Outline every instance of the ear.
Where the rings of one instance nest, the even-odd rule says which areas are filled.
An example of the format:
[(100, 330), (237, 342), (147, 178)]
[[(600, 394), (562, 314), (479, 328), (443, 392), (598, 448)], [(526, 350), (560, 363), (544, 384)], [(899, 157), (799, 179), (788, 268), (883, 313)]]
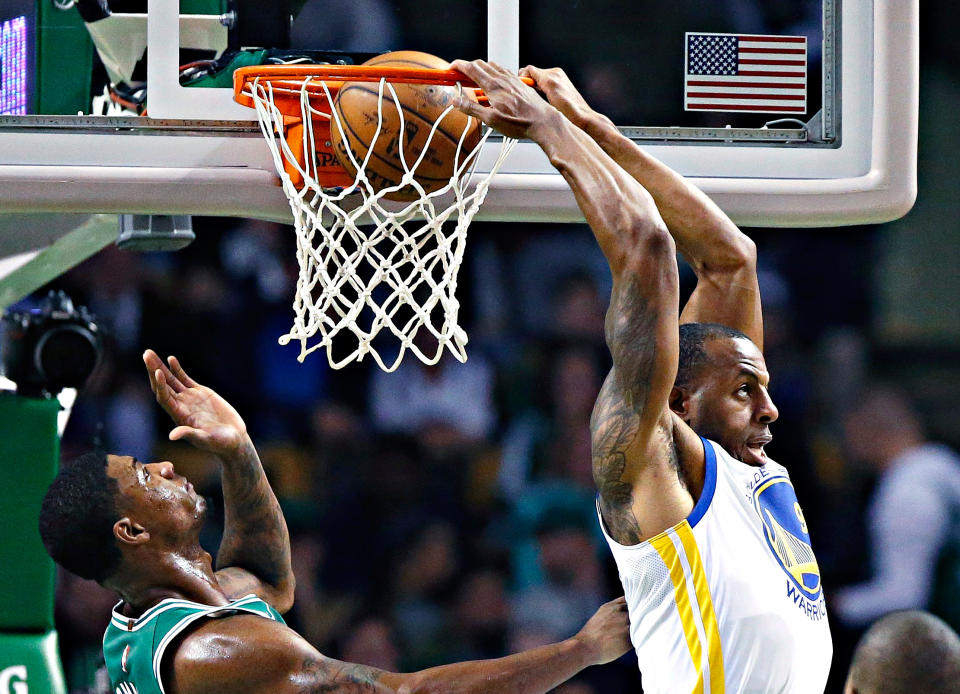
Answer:
[(123, 517), (114, 524), (113, 529), (113, 533), (119, 542), (130, 545), (136, 545), (146, 543), (150, 538), (150, 533), (141, 525), (133, 521), (128, 517)]
[(670, 392), (668, 401), (670, 409), (682, 419), (687, 422), (690, 414), (690, 395), (685, 389), (675, 386), (673, 386)]

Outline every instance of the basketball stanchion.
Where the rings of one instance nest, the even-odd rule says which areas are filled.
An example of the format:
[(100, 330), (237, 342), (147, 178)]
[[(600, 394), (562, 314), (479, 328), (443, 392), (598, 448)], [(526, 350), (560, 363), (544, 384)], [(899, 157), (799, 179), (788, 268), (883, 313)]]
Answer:
[[(235, 100), (255, 109), (294, 217), (300, 270), (294, 303), (294, 325), (279, 342), (301, 341), (300, 361), (317, 349), (325, 348), (330, 366), (337, 369), (370, 355), (384, 371), (395, 371), (408, 349), (426, 364), (436, 364), (446, 348), (461, 362), (466, 360), (467, 333), (458, 325), (459, 304), (455, 295), (469, 225), (482, 204), (491, 181), (516, 141), (504, 137), (489, 172), (480, 174), (475, 170), (479, 156), (492, 131), (453, 107), (455, 97), (483, 98), (476, 86), (437, 57), (418, 52), (403, 51), (382, 55), (361, 66), (321, 65), (267, 65), (242, 68), (234, 73)], [(379, 333), (391, 334), (400, 342), (395, 357), (381, 355), (394, 350), (373, 344)]]

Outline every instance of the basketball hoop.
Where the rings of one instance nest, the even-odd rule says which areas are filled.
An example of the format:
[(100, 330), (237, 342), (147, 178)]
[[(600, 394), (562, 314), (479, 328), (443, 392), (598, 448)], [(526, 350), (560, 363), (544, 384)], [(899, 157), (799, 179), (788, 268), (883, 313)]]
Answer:
[[(316, 349), (325, 348), (330, 366), (338, 369), (369, 354), (384, 371), (395, 371), (408, 348), (426, 364), (436, 364), (446, 347), (461, 363), (466, 360), (467, 335), (458, 324), (457, 273), (462, 261), (468, 226), (483, 202), (491, 180), (516, 141), (505, 137), (489, 173), (476, 173), (479, 154), (491, 131), (486, 126), (477, 144), (467, 143), (467, 127), (458, 137), (452, 175), (444, 185), (429, 191), (417, 180), (417, 171), (442, 122), (455, 109), (451, 103), (436, 119), (420, 152), (404, 152), (408, 127), (394, 84), (438, 85), (458, 92), (470, 90), (482, 102), (481, 91), (461, 74), (453, 70), (379, 66), (301, 65), (248, 66), (234, 72), (235, 101), (255, 109), (294, 216), (298, 247), (299, 276), (294, 304), (295, 320), (290, 332), (279, 339), (281, 345), (300, 340), (299, 362)], [(334, 107), (338, 92), (345, 83), (375, 83), (377, 92), (377, 128), (364, 156), (358, 158), (349, 146), (337, 154), (332, 143), (332, 129), (344, 140), (344, 122)], [(386, 117), (400, 119), (395, 141), (404, 173), (396, 185), (375, 185), (367, 170)], [(384, 330), (400, 341), (397, 357), (385, 360), (372, 341)], [(435, 349), (413, 341), (422, 330), (436, 342)], [(347, 353), (334, 356), (334, 338), (339, 336), (338, 353), (346, 347)], [(348, 155), (352, 175), (340, 160)]]

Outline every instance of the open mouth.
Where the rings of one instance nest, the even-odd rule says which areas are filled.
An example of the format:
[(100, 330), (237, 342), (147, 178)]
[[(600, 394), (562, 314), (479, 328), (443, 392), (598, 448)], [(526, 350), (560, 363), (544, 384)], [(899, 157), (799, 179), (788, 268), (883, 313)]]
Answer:
[(764, 450), (765, 445), (772, 441), (772, 436), (766, 435), (764, 436), (756, 437), (747, 441), (744, 452), (745, 458), (749, 456), (750, 460), (745, 460), (745, 462), (755, 462), (758, 464), (764, 464), (768, 459)]

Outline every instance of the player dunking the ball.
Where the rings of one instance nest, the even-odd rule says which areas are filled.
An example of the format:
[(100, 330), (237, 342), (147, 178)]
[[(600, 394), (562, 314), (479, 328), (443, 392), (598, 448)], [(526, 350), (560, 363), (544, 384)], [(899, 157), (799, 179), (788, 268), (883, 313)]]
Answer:
[(145, 463), (129, 457), (91, 453), (62, 468), (44, 498), (40, 516), (40, 533), (50, 555), (65, 568), (117, 592), (120, 597), (103, 640), (104, 658), (116, 694), (197, 694), (213, 692), (236, 694), (400, 693), (445, 692), (520, 694), (545, 693), (587, 666), (614, 660), (629, 649), (626, 608), (622, 598), (603, 605), (578, 634), (568, 640), (500, 659), (452, 664), (410, 674), (397, 674), (326, 658), (284, 623), (280, 614), (292, 606), (294, 583), (286, 524), (242, 419), (216, 392), (193, 381), (173, 356), (167, 366), (150, 350), (143, 356), (157, 400), (176, 423), (170, 439), (183, 439), (218, 456), (222, 464), (225, 528), (214, 571), (212, 559), (198, 544), (206, 510), (204, 501), (169, 462)]
[[(594, 408), (592, 423), (593, 465), (601, 524), (616, 561), (630, 610), (631, 636), (639, 661), (645, 692), (773, 692), (809, 694), (824, 690), (832, 651), (818, 569), (804, 518), (787, 472), (764, 453), (777, 412), (767, 392), (769, 377), (762, 354), (762, 326), (753, 245), (704, 194), (621, 135), (610, 121), (593, 112), (559, 70), (524, 69), (548, 101), (503, 68), (488, 63), (456, 61), (452, 66), (480, 85), (489, 99), (489, 109), (462, 100), (460, 108), (509, 136), (532, 138), (566, 179), (612, 270), (614, 286), (606, 321), (606, 338), (614, 362)], [(677, 248), (684, 252), (698, 273), (698, 287), (680, 316)]]

